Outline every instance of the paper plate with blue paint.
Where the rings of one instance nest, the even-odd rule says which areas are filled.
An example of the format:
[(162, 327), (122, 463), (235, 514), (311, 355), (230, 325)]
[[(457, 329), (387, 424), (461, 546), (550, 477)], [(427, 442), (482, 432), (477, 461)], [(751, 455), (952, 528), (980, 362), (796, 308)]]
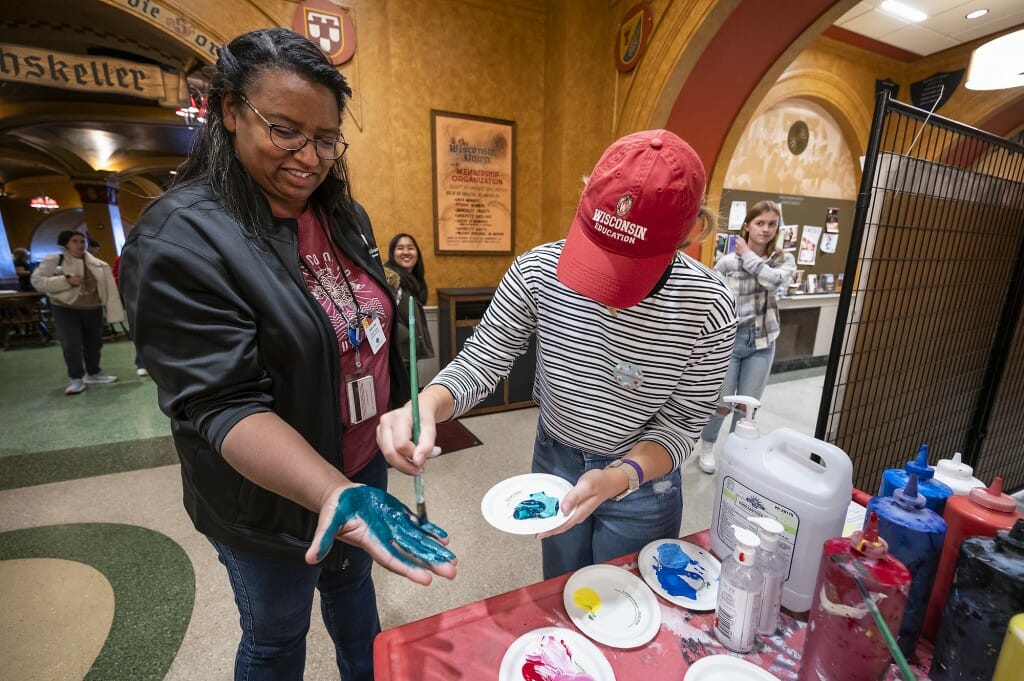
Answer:
[[(595, 681), (615, 681), (615, 675), (609, 662), (599, 648), (586, 638), (573, 630), (561, 627), (543, 627), (523, 634), (510, 645), (502, 660), (498, 677), (499, 681), (523, 681), (527, 678), (572, 678), (576, 675), (584, 674)], [(533, 675), (528, 676), (523, 667)]]
[(646, 545), (639, 554), (638, 565), (641, 576), (654, 592), (669, 602), (694, 611), (712, 611), (716, 606), (721, 564), (711, 553), (691, 543), (676, 539), (655, 540)]
[(570, 578), (563, 589), (563, 604), (572, 622), (583, 634), (596, 641), (612, 647), (626, 649), (642, 646), (654, 639), (660, 629), (662, 618), (657, 598), (643, 581), (627, 570), (613, 565), (599, 564), (578, 569)]
[(481, 510), (484, 517), (495, 528), (511, 534), (535, 534), (559, 527), (572, 516), (564, 514), (560, 507), (562, 498), (572, 488), (572, 484), (560, 477), (547, 474), (525, 474), (506, 479), (496, 484), (485, 494), (481, 502)]

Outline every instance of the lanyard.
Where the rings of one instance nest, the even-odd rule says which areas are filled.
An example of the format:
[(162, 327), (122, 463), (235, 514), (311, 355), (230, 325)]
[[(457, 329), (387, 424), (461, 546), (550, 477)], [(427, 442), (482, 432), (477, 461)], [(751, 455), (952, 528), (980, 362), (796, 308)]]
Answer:
[(361, 371), (362, 365), (359, 348), (363, 338), (363, 330), (361, 324), (362, 320), (371, 316), (361, 310), (353, 288), (345, 272), (344, 264), (337, 256), (332, 244), (332, 251), (338, 266), (339, 271), (341, 272), (355, 307), (356, 316), (354, 320), (349, 319), (342, 307), (338, 305), (330, 291), (329, 287), (324, 285), (318, 274), (308, 266), (304, 260), (300, 258), (301, 266), (309, 272), (321, 287), (332, 306), (345, 321), (349, 340), (354, 352), (356, 369)]

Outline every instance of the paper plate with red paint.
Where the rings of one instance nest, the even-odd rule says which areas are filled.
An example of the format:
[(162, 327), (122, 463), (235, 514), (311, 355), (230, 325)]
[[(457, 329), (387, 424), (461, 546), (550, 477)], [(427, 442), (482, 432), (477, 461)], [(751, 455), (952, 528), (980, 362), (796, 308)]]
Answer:
[(481, 502), (481, 511), (485, 519), (494, 527), (505, 532), (524, 535), (540, 533), (559, 527), (573, 514), (565, 515), (560, 508), (561, 500), (572, 488), (572, 484), (560, 477), (548, 474), (525, 474), (506, 479), (493, 486), (484, 496)]
[(651, 542), (642, 549), (638, 558), (638, 566), (641, 576), (654, 592), (669, 602), (691, 610), (703, 612), (716, 609), (721, 563), (711, 553), (691, 543), (676, 539), (663, 539)]
[(575, 681), (615, 681), (613, 669), (601, 650), (583, 636), (573, 630), (560, 627), (545, 627), (530, 631), (516, 639), (508, 648), (502, 660), (498, 677), (499, 681), (538, 681), (544, 679), (557, 678)]

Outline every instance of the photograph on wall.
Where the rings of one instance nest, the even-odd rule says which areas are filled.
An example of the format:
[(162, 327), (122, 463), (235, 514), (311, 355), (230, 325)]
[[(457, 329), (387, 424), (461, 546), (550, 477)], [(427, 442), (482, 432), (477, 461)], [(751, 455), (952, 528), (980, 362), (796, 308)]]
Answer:
[(834, 292), (835, 288), (835, 275), (832, 273), (824, 273), (819, 276), (819, 281), (822, 291), (827, 292)]
[(826, 213), (825, 226), (827, 233), (835, 233), (839, 232), (839, 208), (828, 208)]
[(514, 241), (514, 122), (440, 111), (431, 111), (433, 158), (434, 228), (435, 236), (434, 250), (436, 254), (511, 254)]
[(715, 263), (725, 254), (728, 246), (728, 239), (729, 235), (724, 233), (716, 233), (716, 245), (714, 259)]
[(779, 231), (779, 247), (786, 251), (792, 251), (796, 250), (797, 245), (798, 225), (783, 225)]
[(804, 225), (801, 237), (797, 263), (803, 265), (814, 265), (816, 261), (818, 242), (823, 228), (816, 226), (812, 226)]
[(841, 292), (842, 290), (844, 279), (844, 275), (843, 271), (836, 274), (835, 284), (834, 288), (835, 292)]
[(837, 233), (827, 233), (822, 235), (820, 248), (823, 253), (832, 254), (836, 252), (839, 236)]
[(807, 293), (817, 293), (819, 289), (819, 285), (818, 276), (816, 273), (808, 273), (806, 277), (805, 285), (805, 289)]
[(746, 201), (731, 201), (728, 223), (728, 229), (731, 231), (737, 231), (741, 229), (747, 210), (747, 206)]

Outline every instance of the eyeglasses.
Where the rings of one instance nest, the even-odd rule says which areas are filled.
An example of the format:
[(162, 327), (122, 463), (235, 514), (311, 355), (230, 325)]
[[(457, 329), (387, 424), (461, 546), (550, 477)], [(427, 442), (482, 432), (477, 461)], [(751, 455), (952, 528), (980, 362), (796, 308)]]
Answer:
[(308, 142), (312, 142), (317, 155), (323, 160), (337, 160), (345, 154), (349, 145), (345, 140), (338, 138), (334, 139), (324, 138), (310, 138), (295, 129), (268, 121), (252, 103), (243, 94), (237, 93), (240, 98), (262, 121), (268, 128), (271, 142), (278, 148), (286, 151), (295, 152), (304, 148)]

